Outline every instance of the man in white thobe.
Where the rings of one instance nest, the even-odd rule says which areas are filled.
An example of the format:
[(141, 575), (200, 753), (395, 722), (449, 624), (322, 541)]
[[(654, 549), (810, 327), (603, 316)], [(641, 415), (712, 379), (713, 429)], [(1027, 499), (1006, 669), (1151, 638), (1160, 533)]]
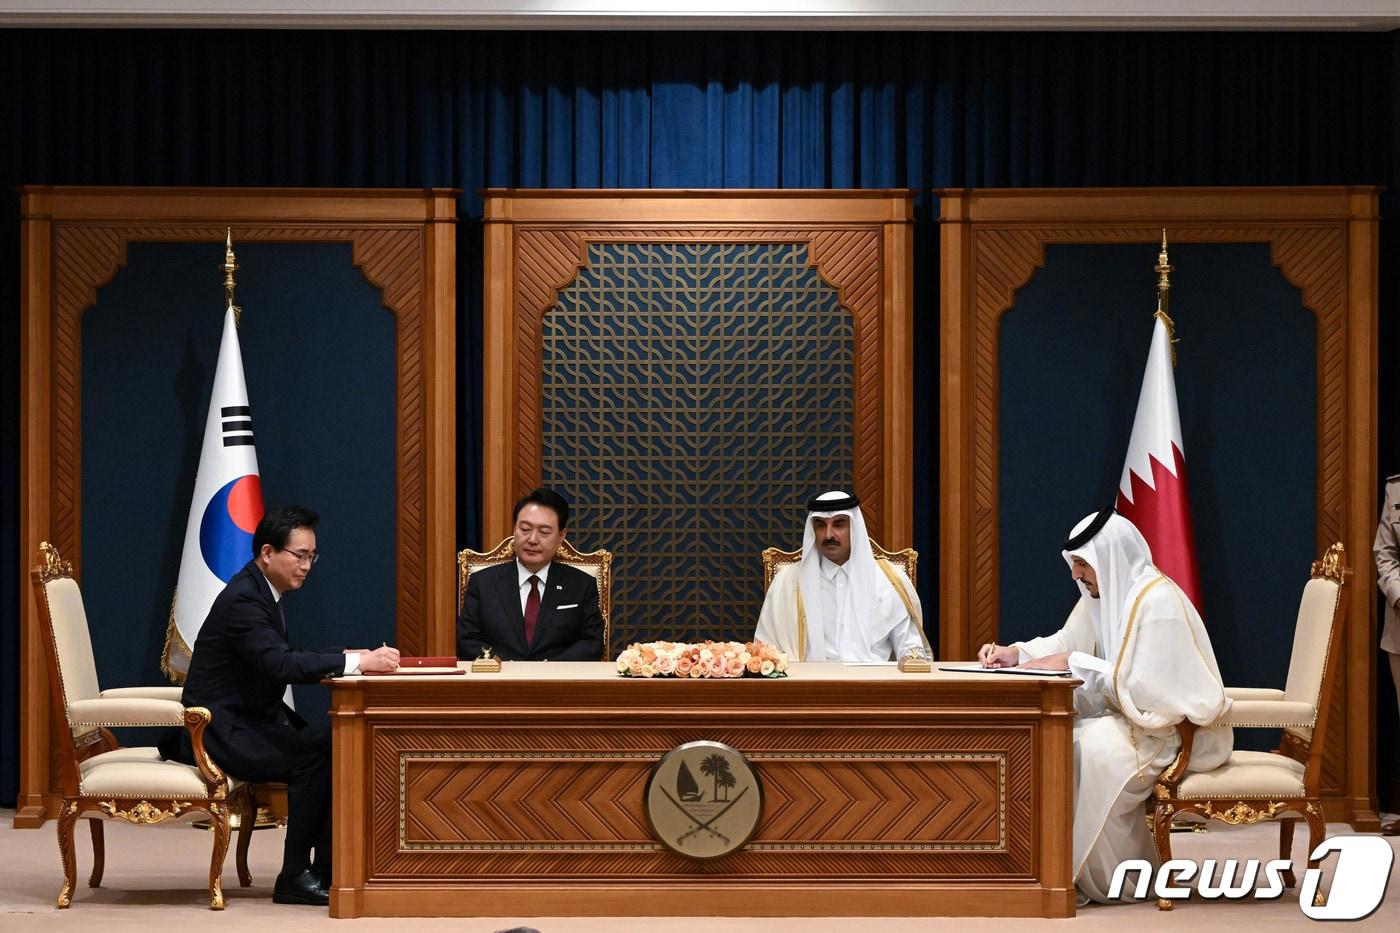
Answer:
[(774, 645), (796, 660), (862, 662), (892, 661), (916, 650), (932, 657), (923, 629), (920, 602), (911, 581), (901, 569), (874, 555), (856, 496), (834, 490), (809, 501), (800, 562), (779, 569), (770, 586), (756, 628), (755, 639)]
[[(1114, 870), (1125, 859), (1157, 860), (1146, 822), (1144, 804), (1158, 776), (1175, 759), (1180, 742), (1175, 726), (1185, 718), (1201, 726), (1216, 720), (1230, 709), (1209, 637), (1196, 610), (1175, 583), (1153, 566), (1148, 545), (1134, 525), (1110, 509), (1085, 518), (1071, 532), (1062, 552), (1082, 595), (1062, 629), (1055, 634), (1005, 646), (983, 645), (978, 658), (989, 667), (1016, 666), (1069, 671), (1084, 683), (1074, 691), (1077, 717), (1074, 728), (1075, 799), (1073, 851), (1074, 880), (1081, 897), (1104, 903)], [(1230, 755), (1234, 736), (1228, 726), (1198, 729), (1193, 744), (1190, 771), (1206, 771), (1221, 765)]]

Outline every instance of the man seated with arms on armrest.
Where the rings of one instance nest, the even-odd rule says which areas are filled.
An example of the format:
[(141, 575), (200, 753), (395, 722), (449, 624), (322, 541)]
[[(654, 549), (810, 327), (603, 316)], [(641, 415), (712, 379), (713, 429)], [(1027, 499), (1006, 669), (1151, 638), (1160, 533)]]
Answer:
[[(399, 653), (395, 648), (299, 650), (290, 647), (282, 601), (287, 592), (301, 588), (318, 557), (315, 530), (318, 514), (299, 507), (279, 507), (269, 511), (257, 525), (252, 542), (253, 560), (233, 576), (215, 600), (195, 640), (182, 697), (183, 705), (208, 707), (213, 715), (204, 737), (209, 757), (232, 777), (251, 782), (285, 782), (288, 786), (288, 819), (282, 867), (274, 886), (274, 902), (326, 906), (331, 878), (331, 738), (329, 725), (310, 726), (282, 701), (290, 684), (316, 683), (328, 676), (397, 670)], [(159, 742), (163, 758), (195, 763), (187, 729), (169, 731)]]
[(596, 578), (580, 569), (553, 561), (569, 522), (569, 504), (554, 490), (536, 489), (516, 503), (513, 539), (515, 561), (470, 572), (457, 624), (457, 657), (464, 659), (477, 659), (487, 647), (501, 660), (599, 661), (603, 653), (603, 626)]
[[(1144, 859), (1156, 864), (1156, 854), (1144, 817), (1144, 804), (1161, 772), (1175, 760), (1181, 742), (1175, 726), (1186, 718), (1201, 726), (1216, 720), (1230, 708), (1207, 631), (1195, 609), (1173, 581), (1154, 567), (1147, 542), (1129, 520), (1108, 509), (1083, 519), (1071, 532), (1062, 552), (1082, 595), (1058, 633), (1006, 646), (982, 645), (978, 659), (986, 666), (1070, 671), (1083, 682), (1074, 692), (1077, 717), (1074, 724), (1075, 804), (1073, 830), (1074, 880), (1081, 899), (1105, 903), (1114, 870), (1125, 859)], [(1233, 730), (1227, 727), (1199, 728), (1194, 738), (1189, 770), (1208, 771), (1227, 761), (1233, 748)]]
[(785, 566), (772, 578), (754, 635), (798, 660), (861, 662), (896, 661), (914, 650), (933, 656), (922, 627), (921, 604), (912, 583), (901, 569), (874, 555), (856, 496), (834, 490), (809, 501), (800, 562)]

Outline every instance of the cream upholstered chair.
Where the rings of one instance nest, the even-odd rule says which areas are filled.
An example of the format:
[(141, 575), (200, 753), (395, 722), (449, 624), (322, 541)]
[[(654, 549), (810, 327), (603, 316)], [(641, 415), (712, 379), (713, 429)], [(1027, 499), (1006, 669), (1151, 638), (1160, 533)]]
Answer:
[[(566, 538), (560, 545), (554, 559), (588, 573), (596, 579), (598, 585), (600, 614), (603, 622), (603, 660), (611, 660), (610, 641), (611, 628), (610, 624), (611, 552), (605, 549), (580, 553)], [(513, 537), (507, 537), (489, 551), (481, 552), (471, 549), (463, 549), (457, 554), (458, 582), (457, 605), (460, 612), (469, 576), (473, 572), (514, 560)]]
[[(56, 906), (67, 909), (77, 884), (73, 832), (77, 819), (89, 819), (95, 860), (89, 886), (99, 887), (104, 868), (103, 820), (120, 819), (138, 825), (209, 818), (213, 829), (213, 849), (208, 878), (209, 904), (216, 911), (225, 907), (220, 878), (230, 836), (230, 807), (236, 807), (241, 817), (236, 859), (240, 884), (251, 885), (246, 856), (255, 814), (250, 786), (228, 777), (205, 755), (202, 735), (212, 716), (206, 708), (182, 706), (180, 687), (137, 687), (100, 690), (83, 601), (70, 564), (46, 541), (39, 546), (38, 564), (31, 573), (40, 622), (48, 651), (48, 665), (53, 701), (68, 729), (67, 740), (57, 740), (63, 796), (56, 830), (65, 879)], [(162, 760), (156, 747), (119, 747), (109, 727), (182, 727), (188, 728), (198, 767)]]
[[(910, 547), (897, 551), (888, 551), (871, 538), (871, 548), (877, 559), (885, 559), (905, 572), (912, 584), (917, 585), (917, 572), (918, 552)], [(761, 551), (764, 570), (764, 586), (766, 591), (778, 571), (785, 565), (796, 563), (801, 560), (801, 551), (787, 551), (772, 546)]]
[[(1214, 770), (1187, 774), (1195, 726), (1187, 721), (1177, 727), (1183, 741), (1177, 759), (1160, 777), (1148, 804), (1154, 844), (1163, 863), (1171, 858), (1170, 827), (1174, 813), (1190, 813), (1236, 826), (1277, 818), (1280, 823), (1280, 858), (1290, 858), (1294, 822), (1301, 817), (1309, 826), (1309, 854), (1324, 840), (1326, 826), (1319, 791), (1324, 741), (1345, 616), (1348, 575), (1343, 544), (1336, 543), (1312, 566), (1310, 578), (1303, 588), (1285, 689), (1225, 688), (1234, 702), (1231, 710), (1214, 724), (1241, 728), (1283, 728), (1282, 740), (1275, 752), (1234, 751), (1227, 762)], [(1297, 883), (1293, 871), (1283, 874), (1288, 886)], [(1171, 900), (1158, 899), (1159, 909), (1171, 910)]]

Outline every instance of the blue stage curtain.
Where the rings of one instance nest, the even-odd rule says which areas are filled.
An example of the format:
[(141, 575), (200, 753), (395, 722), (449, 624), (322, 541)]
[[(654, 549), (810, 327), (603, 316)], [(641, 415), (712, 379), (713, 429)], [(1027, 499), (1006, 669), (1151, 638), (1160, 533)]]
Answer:
[[(458, 542), (480, 544), (481, 199), (482, 187), (909, 187), (916, 194), (916, 544), (928, 569), (937, 567), (938, 231), (931, 187), (989, 186), (1386, 184), (1400, 190), (1400, 36), (1374, 33), (969, 34), (963, 33), (501, 33), (9, 30), (0, 35), (0, 185), (0, 256), (18, 256), (18, 184), (460, 187)], [(19, 267), (0, 262), (0, 651), (0, 805), (17, 795), (17, 609), (28, 584), (18, 543)], [(1394, 366), (1382, 378), (1382, 472), (1400, 469)], [(1382, 307), (1395, 305), (1400, 257), (1393, 236), (1383, 242)], [(936, 605), (937, 573), (920, 575), (925, 606)], [(1383, 318), (1383, 345), (1396, 346), (1396, 326)]]

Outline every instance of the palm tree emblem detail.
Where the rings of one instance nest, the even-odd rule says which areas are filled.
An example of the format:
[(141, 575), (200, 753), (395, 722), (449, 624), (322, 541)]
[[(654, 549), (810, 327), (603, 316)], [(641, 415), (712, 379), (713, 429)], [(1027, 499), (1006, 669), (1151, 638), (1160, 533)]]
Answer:
[[(714, 800), (719, 801), (728, 799), (728, 790), (737, 785), (737, 780), (733, 774), (728, 760), (722, 754), (716, 753), (705, 757), (700, 764), (701, 773), (714, 779)], [(721, 797), (721, 787), (725, 794)]]

